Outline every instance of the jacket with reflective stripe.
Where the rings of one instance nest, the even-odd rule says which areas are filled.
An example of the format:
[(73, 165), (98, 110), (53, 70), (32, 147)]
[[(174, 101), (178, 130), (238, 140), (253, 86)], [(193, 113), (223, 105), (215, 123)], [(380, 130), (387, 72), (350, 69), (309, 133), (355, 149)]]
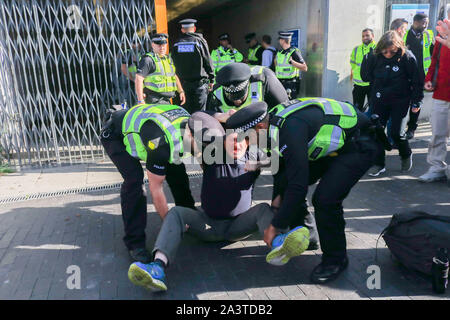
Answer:
[(171, 153), (169, 162), (173, 163), (174, 159), (183, 153), (183, 149), (181, 129), (181, 123), (188, 119), (190, 115), (185, 109), (175, 105), (162, 105), (149, 104), (145, 105), (138, 105), (128, 110), (122, 122), (122, 132), (124, 136), (123, 141), (127, 151), (132, 157), (146, 161), (147, 157), (147, 150), (143, 144), (139, 134), (142, 126), (146, 121), (152, 121), (156, 123), (165, 134), (165, 138), (170, 147)]
[(257, 51), (261, 48), (261, 45), (257, 45), (255, 48), (249, 48), (248, 55), (248, 60), (251, 62), (258, 62), (258, 58), (256, 56)]
[(216, 74), (220, 69), (229, 64), (235, 62), (242, 62), (243, 60), (243, 55), (237, 50), (235, 49), (234, 48), (232, 52), (230, 49), (225, 50), (221, 45), (220, 47), (212, 51), (211, 56), (215, 70)]
[(281, 51), (277, 52), (275, 72), (278, 79), (289, 79), (298, 78), (300, 75), (300, 70), (296, 68), (292, 65), (289, 62), (290, 59), (293, 53), (297, 51), (300, 52), (300, 50), (299, 49), (295, 47), (291, 47), (289, 51), (285, 54), (284, 55)]
[(171, 57), (167, 56), (161, 58), (152, 52), (145, 55), (152, 58), (155, 64), (156, 68), (154, 72), (146, 76), (144, 80), (144, 87), (156, 92), (170, 92), (177, 91), (175, 72), (175, 67)]
[[(423, 63), (425, 75), (428, 73), (428, 70), (431, 65), (431, 54), (430, 50), (434, 40), (434, 34), (432, 30), (425, 30), (423, 33)], [(406, 44), (407, 37), (410, 31), (411, 30), (408, 30), (405, 35), (403, 39)]]
[(361, 66), (364, 56), (369, 53), (371, 48), (375, 48), (377, 44), (374, 42), (372, 42), (368, 45), (362, 44), (359, 46), (355, 47), (351, 54), (350, 61), (351, 66), (353, 73), (353, 82), (355, 85), (362, 86), (368, 86), (371, 84), (368, 82), (364, 82), (361, 77), (360, 70), (361, 72)]
[(281, 104), (273, 108), (270, 113), (274, 114), (270, 122), (269, 135), (274, 151), (282, 155), (278, 149), (279, 139), (279, 130), (283, 125), (287, 117), (293, 113), (307, 107), (314, 106), (321, 108), (326, 116), (324, 123), (316, 135), (308, 144), (308, 158), (312, 161), (322, 158), (342, 148), (345, 143), (346, 135), (346, 131), (353, 128), (357, 125), (357, 114), (354, 108), (351, 104), (331, 99), (319, 98), (300, 98), (284, 104)]
[[(227, 104), (224, 95), (223, 91), (223, 87), (221, 86), (214, 91), (214, 95), (221, 103), (220, 110), (224, 113), (228, 112), (231, 109), (239, 110), (255, 102), (259, 102), (264, 100), (263, 84), (262, 81), (254, 81), (250, 83), (250, 92), (247, 96), (246, 100), (241, 106), (237, 107), (233, 105), (231, 106)], [(262, 74), (264, 67), (258, 66), (252, 66), (251, 69), (251, 74), (254, 75)]]

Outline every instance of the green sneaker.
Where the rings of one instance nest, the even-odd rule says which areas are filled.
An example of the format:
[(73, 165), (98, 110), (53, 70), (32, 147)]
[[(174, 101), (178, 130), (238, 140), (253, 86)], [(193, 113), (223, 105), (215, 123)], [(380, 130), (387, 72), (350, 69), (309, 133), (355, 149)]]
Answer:
[(285, 264), (293, 257), (301, 255), (305, 251), (306, 251), (309, 245), (309, 230), (306, 228), (301, 226), (292, 230), (287, 233), (276, 236), (272, 242), (272, 249), (266, 257), (266, 261), (270, 264), (277, 266), (281, 266)]
[(153, 262), (149, 264), (145, 264), (138, 262), (134, 262), (130, 267), (128, 273), (128, 277), (131, 282), (136, 285), (141, 286), (145, 288), (154, 292), (165, 291), (168, 289), (165, 283), (165, 276), (164, 269), (157, 263)]

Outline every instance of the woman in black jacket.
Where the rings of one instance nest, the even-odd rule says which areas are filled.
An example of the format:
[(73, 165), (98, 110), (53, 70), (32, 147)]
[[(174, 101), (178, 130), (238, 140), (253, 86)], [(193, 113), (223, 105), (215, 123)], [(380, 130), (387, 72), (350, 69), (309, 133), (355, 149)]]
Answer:
[[(412, 152), (407, 139), (401, 132), (403, 120), (406, 116), (411, 105), (413, 112), (417, 113), (420, 109), (423, 97), (423, 88), (424, 84), (420, 76), (416, 59), (412, 53), (406, 47), (402, 40), (395, 31), (389, 31), (383, 35), (374, 51), (365, 56), (361, 68), (361, 76), (363, 81), (371, 83), (370, 103), (374, 114), (379, 114), (382, 125), (385, 126), (390, 117), (392, 122), (390, 133), (395, 144), (397, 144), (401, 160), (401, 171), (409, 171), (412, 167)], [(385, 166), (385, 152), (383, 148), (376, 160), (375, 165), (368, 173), (372, 176), (377, 176), (386, 171)]]

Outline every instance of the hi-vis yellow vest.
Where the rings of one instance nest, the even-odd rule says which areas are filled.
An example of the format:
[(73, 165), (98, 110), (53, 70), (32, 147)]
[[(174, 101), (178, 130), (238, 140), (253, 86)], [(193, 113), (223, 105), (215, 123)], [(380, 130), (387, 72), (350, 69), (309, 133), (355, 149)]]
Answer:
[(362, 86), (368, 86), (371, 84), (368, 82), (363, 82), (360, 72), (361, 70), (361, 66), (364, 56), (369, 53), (371, 48), (375, 48), (377, 44), (375, 42), (371, 42), (370, 44), (366, 46), (367, 45), (362, 44), (359, 46), (355, 47), (351, 54), (350, 61), (351, 66), (353, 73), (353, 82), (355, 85)]
[[(423, 63), (425, 75), (428, 73), (429, 68), (431, 65), (431, 61), (432, 59), (430, 50), (434, 40), (434, 34), (432, 30), (425, 30), (423, 33)], [(405, 45), (406, 43), (407, 37), (410, 31), (411, 30), (408, 30), (405, 35), (403, 41), (404, 39)]]
[(286, 103), (281, 104), (273, 108), (269, 113), (275, 113), (270, 122), (269, 135), (273, 151), (277, 152), (281, 157), (282, 155), (279, 149), (279, 130), (283, 125), (287, 117), (293, 113), (305, 108), (315, 106), (321, 108), (325, 115), (329, 116), (316, 135), (308, 144), (308, 157), (310, 161), (317, 160), (330, 154), (340, 149), (344, 146), (346, 137), (346, 130), (354, 128), (357, 124), (357, 112), (351, 104), (331, 99), (319, 98), (299, 98)]
[[(147, 149), (142, 142), (139, 134), (143, 124), (148, 121), (152, 121), (156, 123), (165, 134), (166, 142), (169, 144), (171, 153), (169, 163), (173, 163), (175, 158), (179, 156), (183, 153), (183, 148), (181, 128), (181, 124), (190, 117), (189, 113), (181, 107), (175, 105), (157, 104), (148, 104), (144, 105), (138, 105), (128, 110), (122, 122), (123, 141), (127, 152), (133, 157), (141, 160), (146, 161), (147, 157)], [(152, 145), (148, 145), (150, 150), (158, 146)]]
[(170, 56), (160, 57), (152, 52), (145, 55), (152, 58), (156, 66), (156, 70), (152, 73), (146, 76), (144, 80), (144, 87), (159, 93), (164, 92), (170, 92), (177, 91), (175, 72), (175, 66)]

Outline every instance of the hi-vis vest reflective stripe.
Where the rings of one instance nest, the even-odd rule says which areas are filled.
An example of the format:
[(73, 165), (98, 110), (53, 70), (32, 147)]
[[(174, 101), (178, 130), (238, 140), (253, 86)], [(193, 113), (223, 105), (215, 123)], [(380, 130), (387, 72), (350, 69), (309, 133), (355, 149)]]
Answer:
[(142, 126), (146, 121), (152, 121), (156, 123), (165, 134), (166, 142), (169, 144), (171, 153), (169, 162), (173, 163), (175, 157), (179, 157), (183, 152), (182, 136), (180, 127), (181, 123), (190, 117), (189, 113), (184, 109), (178, 106), (172, 105), (162, 105), (149, 104), (145, 105), (138, 105), (127, 111), (122, 123), (122, 132), (124, 136), (123, 142), (128, 153), (135, 158), (146, 161), (147, 157), (147, 150), (143, 144), (139, 134)]
[(212, 59), (216, 74), (221, 68), (222, 68), (227, 65), (234, 62), (240, 62), (244, 59), (243, 58), (242, 54), (240, 53), (235, 49), (231, 50), (227, 49), (227, 52), (221, 45), (220, 47), (212, 51), (211, 58)]
[[(430, 49), (434, 39), (434, 34), (432, 30), (425, 30), (423, 34), (423, 63), (425, 75), (428, 73), (429, 68), (431, 65), (431, 61), (432, 59)], [(403, 41), (404, 39), (405, 45), (406, 43), (407, 37), (410, 31), (411, 30), (408, 30), (405, 35)]]
[(369, 53), (371, 48), (375, 48), (377, 44), (375, 42), (371, 42), (370, 44), (366, 46), (367, 45), (362, 44), (359, 46), (355, 47), (355, 48), (352, 52), (350, 61), (351, 67), (353, 71), (353, 82), (355, 85), (362, 86), (368, 86), (371, 84), (368, 82), (363, 82), (360, 72), (361, 70), (361, 66), (364, 56)]
[(289, 60), (294, 52), (298, 51), (300, 52), (299, 48), (291, 47), (289, 52), (285, 54), (284, 55), (281, 51), (277, 52), (276, 61), (276, 65), (275, 72), (278, 79), (291, 79), (299, 77), (300, 74), (300, 70), (294, 67), (293, 65), (289, 64)]
[(144, 87), (156, 92), (168, 92), (177, 91), (175, 72), (175, 67), (171, 57), (170, 56), (166, 56), (162, 58), (153, 53), (148, 53), (145, 55), (152, 58), (155, 63), (156, 69), (153, 73), (148, 75), (144, 80)]
[(256, 56), (257, 51), (261, 48), (261, 45), (258, 45), (254, 48), (249, 48), (248, 56), (248, 60), (251, 62), (257, 62), (258, 60)]
[[(227, 112), (231, 109), (239, 110), (251, 104), (251, 103), (263, 101), (264, 97), (263, 89), (263, 85), (262, 81), (255, 81), (250, 83), (250, 91), (245, 102), (239, 107), (226, 105), (226, 102), (223, 91), (223, 87), (221, 86), (217, 89), (214, 92), (215, 97), (222, 103), (220, 108), (223, 113)], [(253, 75), (262, 74), (264, 68), (260, 66), (251, 67), (251, 74)]]
[(274, 151), (278, 153), (282, 156), (278, 148), (279, 134), (279, 130), (283, 125), (286, 118), (293, 113), (300, 110), (314, 105), (320, 107), (327, 116), (324, 123), (317, 134), (308, 144), (308, 156), (309, 160), (313, 161), (326, 156), (342, 148), (345, 142), (346, 134), (345, 130), (353, 128), (357, 125), (357, 114), (354, 108), (351, 104), (330, 99), (320, 98), (301, 98), (276, 106), (270, 112), (276, 112), (272, 118), (270, 123), (269, 134)]

